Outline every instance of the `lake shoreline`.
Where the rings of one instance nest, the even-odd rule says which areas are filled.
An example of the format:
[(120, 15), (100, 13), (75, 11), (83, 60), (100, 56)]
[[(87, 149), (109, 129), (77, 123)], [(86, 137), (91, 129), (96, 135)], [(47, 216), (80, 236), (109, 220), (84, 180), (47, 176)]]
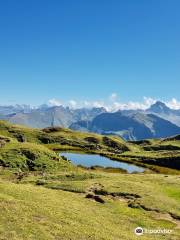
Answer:
[(127, 173), (133, 173), (135, 172), (142, 173), (144, 172), (144, 168), (136, 166), (137, 165), (123, 162), (119, 161), (116, 161), (106, 156), (103, 156), (99, 154), (86, 153), (80, 152), (65, 151), (59, 153), (61, 157), (64, 157), (72, 162), (73, 165), (74, 163), (77, 167), (79, 165), (88, 168), (94, 168), (115, 169), (122, 169), (123, 171), (127, 171)]

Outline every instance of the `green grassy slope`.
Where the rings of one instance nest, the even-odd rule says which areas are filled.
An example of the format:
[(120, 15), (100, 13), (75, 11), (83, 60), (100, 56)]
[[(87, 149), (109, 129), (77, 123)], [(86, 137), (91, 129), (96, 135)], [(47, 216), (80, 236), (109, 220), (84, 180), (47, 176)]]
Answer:
[(140, 151), (138, 152), (129, 151), (122, 154), (122, 158), (128, 159), (131, 161), (135, 161), (143, 163), (143, 164), (152, 165), (153, 165), (158, 172), (158, 168), (160, 172), (161, 171), (159, 167), (157, 166), (168, 168), (180, 170), (180, 135), (178, 135), (171, 138), (164, 139), (160, 139), (148, 140), (134, 142), (131, 144), (136, 145), (139, 147)]
[[(47, 175), (44, 179), (44, 186), (34, 185), (33, 180), (39, 184), (43, 177), (34, 176), (36, 177), (29, 176), (23, 180), (22, 184), (13, 183), (4, 179), (0, 179), (0, 209), (1, 213), (0, 218), (0, 238), (6, 240), (32, 240), (60, 239), (63, 240), (84, 240), (88, 239), (97, 240), (115, 240), (119, 239), (128, 240), (138, 239), (134, 233), (134, 229), (138, 226), (149, 229), (168, 229), (172, 230), (172, 234), (162, 235), (145, 234), (141, 239), (159, 239), (176, 240), (180, 238), (179, 220), (175, 219), (180, 216), (179, 200), (180, 190), (179, 192), (180, 181), (178, 177), (172, 176), (168, 178), (162, 175), (143, 175), (105, 174), (99, 173), (92, 176), (82, 173), (73, 172), (75, 179), (66, 176), (63, 177), (63, 173), (59, 175)], [(104, 200), (103, 204), (86, 197), (87, 193), (93, 189), (97, 196)]]
[(85, 133), (73, 131), (69, 129), (58, 128), (48, 128), (43, 130), (27, 128), (22, 126), (14, 125), (4, 121), (0, 121), (0, 134), (4, 136), (13, 138), (20, 142), (30, 142), (35, 143), (44, 144), (53, 149), (57, 149), (59, 150), (65, 148), (79, 149), (90, 150), (101, 150), (106, 151), (110, 150), (114, 152), (119, 150), (120, 152), (128, 150), (128, 146), (125, 141), (120, 138), (112, 136), (107, 137), (96, 134), (90, 133)]
[[(107, 156), (109, 156), (114, 159), (131, 163), (134, 163), (146, 167), (148, 167), (157, 172), (165, 173), (169, 172), (177, 174), (180, 169), (180, 141), (178, 136), (166, 139), (154, 140), (148, 140), (133, 142), (126, 142), (122, 139), (116, 136), (104, 136), (96, 134), (90, 133), (84, 133), (61, 128), (49, 128), (41, 130), (37, 129), (33, 129), (16, 125), (13, 125), (4, 121), (0, 121), (0, 135), (11, 140), (9, 144), (8, 142), (4, 145), (6, 146), (11, 144), (11, 149), (16, 148), (17, 142), (22, 143), (29, 143), (36, 144), (36, 148), (38, 147), (37, 144), (42, 145), (50, 149), (59, 151), (64, 150), (74, 150), (86, 152), (97, 153)], [(2, 142), (4, 140), (0, 140)], [(50, 153), (54, 154), (53, 152)]]
[[(6, 122), (0, 121), (0, 239), (7, 240), (83, 240), (89, 239), (96, 240), (133, 240), (138, 239), (133, 230), (138, 226), (148, 229), (168, 229), (173, 230), (171, 234), (162, 235), (146, 234), (140, 237), (144, 240), (149, 239), (176, 240), (180, 238), (180, 180), (179, 175), (171, 175), (166, 173), (180, 173), (176, 170), (163, 168), (166, 174), (133, 174), (109, 173), (104, 171), (79, 168), (58, 156), (52, 149), (74, 149), (84, 152), (100, 153), (118, 159), (145, 165), (156, 168), (158, 164), (144, 163), (144, 157), (162, 159), (162, 152), (167, 158), (172, 153), (172, 157), (178, 154), (178, 150), (167, 149), (159, 150), (155, 146), (180, 144), (178, 139), (154, 140), (149, 140), (139, 143), (126, 142), (119, 138), (112, 136), (104, 136), (88, 133), (82, 133), (60, 128), (51, 128), (39, 130), (12, 125)], [(146, 149), (149, 145), (153, 149)]]

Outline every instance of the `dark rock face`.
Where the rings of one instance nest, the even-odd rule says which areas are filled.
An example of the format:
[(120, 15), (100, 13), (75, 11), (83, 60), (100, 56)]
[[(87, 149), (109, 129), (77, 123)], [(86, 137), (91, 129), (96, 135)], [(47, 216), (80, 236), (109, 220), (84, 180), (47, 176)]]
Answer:
[(116, 142), (108, 137), (104, 136), (106, 137), (103, 137), (103, 143), (107, 146), (111, 148), (116, 149), (122, 151), (127, 151), (128, 149), (125, 145), (121, 145)]
[(168, 141), (171, 140), (169, 141), (176, 140), (180, 140), (180, 135), (177, 135), (164, 139), (164, 141)]
[(99, 140), (97, 138), (93, 137), (87, 137), (85, 138), (84, 139), (84, 140), (90, 143), (98, 144), (99, 142)]
[(20, 132), (15, 131), (13, 130), (8, 131), (13, 134), (13, 135), (18, 141), (19, 142), (26, 142), (26, 139), (24, 135)]
[(36, 154), (27, 149), (25, 150), (24, 148), (22, 151), (22, 155), (23, 154), (29, 159), (33, 161), (36, 160), (37, 157)]
[(62, 130), (62, 128), (60, 127), (49, 127), (42, 129), (43, 132), (48, 133), (57, 132)]
[(20, 142), (26, 142), (26, 139), (24, 135), (19, 133), (20, 134), (17, 134), (15, 135), (16, 139)]
[(159, 166), (166, 167), (167, 167), (180, 170), (180, 157), (178, 156), (174, 156), (170, 157), (165, 157), (158, 159), (160, 158), (155, 159), (157, 158), (151, 159), (153, 158), (143, 158), (142, 162), (145, 163), (146, 163)]

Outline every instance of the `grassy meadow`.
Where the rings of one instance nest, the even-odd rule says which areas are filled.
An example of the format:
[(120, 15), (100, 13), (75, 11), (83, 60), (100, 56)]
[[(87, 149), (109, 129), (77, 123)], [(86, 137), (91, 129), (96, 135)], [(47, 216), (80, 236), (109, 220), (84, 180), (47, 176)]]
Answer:
[[(148, 140), (136, 142), (126, 142), (122, 139), (114, 136), (103, 136), (91, 133), (82, 133), (60, 128), (50, 128), (42, 130), (34, 129), (14, 125), (0, 120), (0, 239), (5, 240), (87, 240), (121, 240), (149, 239), (176, 240), (180, 239), (180, 177), (179, 172), (180, 142), (178, 136), (173, 138), (156, 140)], [(129, 174), (122, 171), (109, 172), (102, 168), (88, 169), (74, 166), (67, 160), (60, 157), (58, 152), (54, 151), (74, 150), (84, 152), (101, 154), (117, 160), (137, 164), (146, 168), (145, 173), (137, 173)], [(140, 237), (135, 235), (134, 229), (139, 226), (145, 229), (172, 229), (172, 234), (145, 234)]]

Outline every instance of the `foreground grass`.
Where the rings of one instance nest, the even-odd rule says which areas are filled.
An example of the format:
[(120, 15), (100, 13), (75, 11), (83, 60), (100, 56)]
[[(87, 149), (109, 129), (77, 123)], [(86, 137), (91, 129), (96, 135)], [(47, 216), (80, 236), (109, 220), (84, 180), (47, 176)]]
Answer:
[[(43, 178), (48, 186), (38, 186), (28, 182), (28, 177), (22, 184), (16, 184), (1, 178), (0, 185), (0, 209), (1, 213), (0, 218), (0, 239), (25, 240), (36, 240), (57, 239), (66, 240), (73, 239), (81, 240), (91, 239), (96, 240), (137, 239), (133, 229), (139, 226), (149, 229), (155, 229), (164, 228), (173, 230), (172, 234), (168, 235), (151, 235), (147, 234), (141, 237), (141, 239), (167, 239), (176, 240), (180, 238), (180, 233), (175, 222), (167, 220), (166, 218), (157, 218), (156, 213), (152, 211), (146, 211), (141, 208), (128, 207), (126, 199), (115, 198), (103, 196), (106, 203), (102, 204), (86, 198), (85, 194), (71, 191), (81, 188), (82, 192), (86, 192), (88, 188), (95, 184), (102, 184), (107, 192), (128, 193), (133, 193), (140, 196), (139, 202), (147, 207), (157, 209), (163, 213), (172, 212), (177, 215), (180, 214), (179, 201), (179, 197), (180, 192), (178, 188), (180, 184), (179, 178), (174, 176), (165, 177), (162, 175), (147, 175), (149, 176), (135, 174), (131, 175), (125, 174), (89, 173), (79, 172), (74, 172), (74, 180), (72, 180), (72, 172), (68, 177), (62, 173), (59, 175), (49, 175)], [(53, 184), (60, 187), (58, 190), (50, 189)], [(63, 183), (65, 191), (61, 190)], [(34, 180), (39, 178), (37, 175)], [(162, 190), (162, 184), (164, 185)]]

